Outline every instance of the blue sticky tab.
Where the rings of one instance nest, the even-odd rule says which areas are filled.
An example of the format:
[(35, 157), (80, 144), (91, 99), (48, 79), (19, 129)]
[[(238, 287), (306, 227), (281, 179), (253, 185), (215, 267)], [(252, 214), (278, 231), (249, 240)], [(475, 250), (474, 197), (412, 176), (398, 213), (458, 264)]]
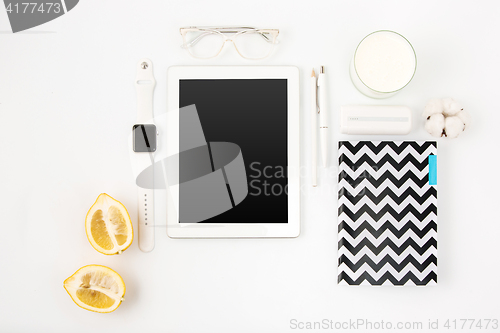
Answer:
[(429, 181), (429, 185), (437, 185), (437, 156), (435, 155), (429, 155), (428, 159), (429, 167), (429, 173), (428, 177)]

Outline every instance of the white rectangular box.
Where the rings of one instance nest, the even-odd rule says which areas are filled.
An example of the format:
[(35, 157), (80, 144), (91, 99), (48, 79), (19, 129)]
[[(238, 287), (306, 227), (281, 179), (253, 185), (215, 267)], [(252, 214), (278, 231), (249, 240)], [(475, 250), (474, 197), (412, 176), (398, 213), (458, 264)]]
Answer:
[(401, 134), (399, 135), (408, 134), (411, 130), (411, 110), (406, 106), (382, 106), (360, 105), (348, 105), (341, 107), (341, 133), (346, 134)]

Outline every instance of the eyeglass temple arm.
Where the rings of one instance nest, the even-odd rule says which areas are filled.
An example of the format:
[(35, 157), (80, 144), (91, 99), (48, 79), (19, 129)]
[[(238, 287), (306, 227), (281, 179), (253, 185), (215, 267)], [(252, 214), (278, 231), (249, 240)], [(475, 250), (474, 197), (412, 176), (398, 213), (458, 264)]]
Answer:
[[(181, 47), (185, 48), (193, 46), (198, 42), (204, 37), (208, 35), (213, 34), (213, 32), (205, 32), (201, 34), (200, 35), (190, 42), (186, 42), (181, 45)], [(265, 39), (266, 42), (270, 43), (274, 42), (268, 38), (264, 33), (260, 32), (258, 32), (261, 36), (261, 37)], [(238, 31), (226, 31), (226, 33), (235, 33)]]

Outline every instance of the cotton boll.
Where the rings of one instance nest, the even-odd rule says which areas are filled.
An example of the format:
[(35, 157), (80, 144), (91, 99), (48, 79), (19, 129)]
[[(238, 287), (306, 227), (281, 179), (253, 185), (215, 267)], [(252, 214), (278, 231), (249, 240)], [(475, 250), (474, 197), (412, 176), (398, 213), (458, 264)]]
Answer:
[(470, 126), (470, 118), (467, 112), (465, 111), (460, 111), (460, 112), (456, 114), (456, 117), (460, 118), (464, 124), (464, 129)]
[(427, 120), (425, 124), (425, 129), (432, 135), (436, 137), (440, 137), (444, 136), (450, 138), (457, 138), (466, 128), (470, 126), (470, 121), (469, 114), (465, 111), (463, 109), (460, 104), (451, 98), (445, 98), (443, 99), (431, 99), (426, 106), (423, 115)]
[(443, 130), (445, 126), (445, 118), (443, 114), (438, 113), (430, 116), (427, 120), (425, 126), (426, 131), (435, 137), (441, 137), (443, 133)]
[(422, 115), (427, 119), (428, 118), (434, 114), (441, 114), (443, 111), (443, 105), (441, 99), (435, 98), (430, 100), (429, 100), (424, 110)]
[(444, 111), (450, 107), (450, 105), (455, 101), (451, 98), (444, 98), (442, 99), (443, 111)]
[(459, 117), (455, 116), (449, 116), (451, 117), (446, 117), (445, 122), (445, 128), (446, 136), (449, 138), (455, 138), (464, 131), (465, 126), (464, 123)]
[(443, 108), (443, 112), (445, 116), (453, 116), (457, 114), (459, 112), (463, 110), (460, 104), (451, 98), (446, 98), (442, 100)]

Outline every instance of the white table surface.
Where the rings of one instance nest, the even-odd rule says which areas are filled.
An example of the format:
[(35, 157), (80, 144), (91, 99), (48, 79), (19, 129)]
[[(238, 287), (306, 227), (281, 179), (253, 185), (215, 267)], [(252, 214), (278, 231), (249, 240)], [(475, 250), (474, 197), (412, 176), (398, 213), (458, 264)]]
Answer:
[[(0, 332), (274, 332), (307, 331), (292, 328), (291, 319), (303, 322), (330, 320), (341, 322), (363, 318), (375, 322), (422, 322), (425, 332), (429, 321), (438, 319), (441, 329), (447, 319), (498, 319), (500, 230), (499, 209), (498, 141), (500, 118), (498, 92), (500, 65), (498, 1), (197, 1), (81, 1), (69, 14), (23, 33), (11, 34), (6, 12), (0, 7), (0, 187)], [(302, 233), (298, 239), (262, 239), (174, 240), (168, 238), (163, 228), (158, 230), (153, 253), (140, 253), (136, 240), (122, 256), (102, 256), (89, 245), (84, 232), (84, 217), (99, 193), (106, 192), (124, 202), (132, 217), (136, 216), (136, 189), (130, 169), (127, 140), (136, 113), (135, 65), (142, 56), (154, 61), (156, 80), (155, 115), (166, 112), (166, 70), (170, 65), (297, 65), (301, 73), (301, 163), (306, 169), (302, 197)], [(327, 67), (334, 134), (330, 153), (335, 156), (338, 139), (395, 139), (391, 137), (340, 136), (337, 121), (341, 104), (403, 104), (412, 107), (415, 122), (411, 134), (400, 138), (410, 140), (430, 139), (419, 116), (428, 98), (452, 96), (460, 101), (473, 118), (473, 124), (458, 140), (439, 139), (439, 286), (426, 288), (375, 288), (337, 287), (337, 207), (337, 163), (320, 172), (320, 186), (314, 190), (310, 185), (310, 98), (309, 79), (311, 68)], [(349, 81), (348, 64), (357, 44), (366, 34), (379, 29), (397, 30), (411, 41), (418, 55), (418, 70), (411, 84), (399, 94), (387, 100), (372, 100), (360, 94)], [(191, 25), (226, 25), (231, 24), (279, 28), (281, 43), (271, 58), (256, 62), (244, 61), (229, 46), (218, 59), (202, 61), (190, 58), (180, 47), (179, 27)], [(103, 315), (82, 310), (72, 302), (63, 287), (63, 281), (81, 266), (92, 263), (106, 265), (120, 273), (127, 285), (126, 300), (115, 312)]]

